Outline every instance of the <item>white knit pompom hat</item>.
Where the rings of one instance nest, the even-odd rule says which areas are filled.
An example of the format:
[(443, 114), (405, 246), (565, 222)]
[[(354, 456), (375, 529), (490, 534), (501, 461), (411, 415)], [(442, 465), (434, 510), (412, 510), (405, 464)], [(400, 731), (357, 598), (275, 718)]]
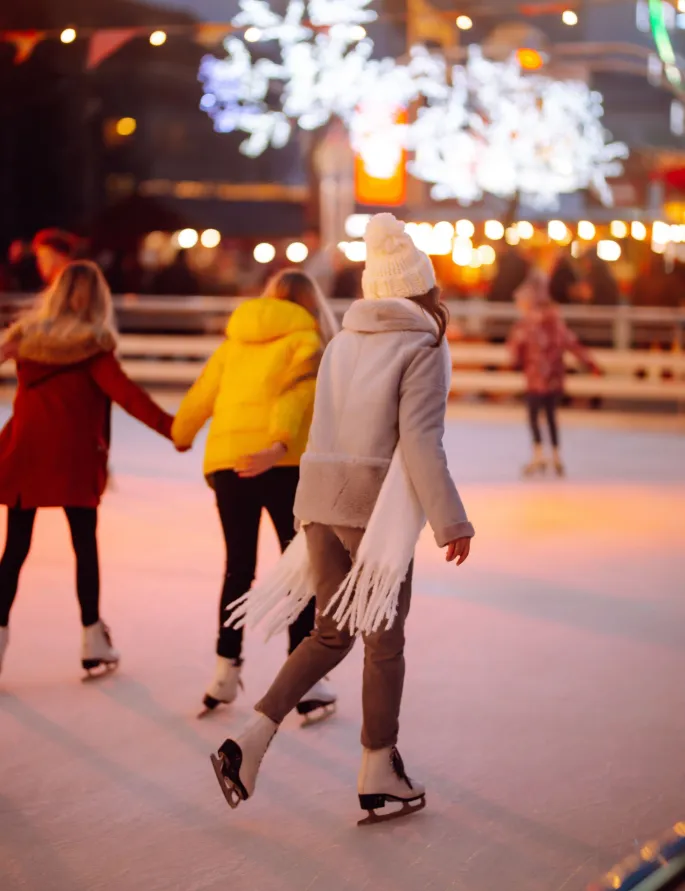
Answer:
[(423, 295), (436, 285), (436, 278), (432, 263), (428, 256), (416, 248), (411, 238), (405, 231), (405, 224), (389, 213), (382, 213), (375, 216), (369, 221), (364, 238), (367, 246), (367, 259), (362, 278), (362, 290), (365, 299), (406, 298)]

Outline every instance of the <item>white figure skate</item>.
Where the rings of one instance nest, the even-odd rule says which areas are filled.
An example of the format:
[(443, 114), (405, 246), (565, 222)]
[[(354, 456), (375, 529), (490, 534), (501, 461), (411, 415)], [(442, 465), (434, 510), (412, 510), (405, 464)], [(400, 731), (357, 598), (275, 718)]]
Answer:
[(336, 712), (337, 695), (332, 692), (326, 679), (322, 679), (309, 690), (301, 699), (296, 708), (298, 713), (304, 719), (301, 726), (306, 727), (321, 722), (331, 717)]
[[(363, 750), (362, 764), (358, 781), (359, 802), (362, 809), (368, 811), (368, 816), (358, 822), (359, 826), (383, 822), (405, 816), (423, 809), (426, 804), (425, 787), (407, 776), (402, 759), (397, 749), (393, 747), (379, 750)], [(376, 811), (391, 803), (400, 803), (402, 807), (379, 816)]]
[(84, 680), (95, 679), (115, 670), (118, 666), (121, 656), (113, 646), (109, 629), (101, 619), (93, 625), (83, 629), (82, 644), (82, 665), (87, 674)]
[(216, 754), (210, 756), (214, 770), (223, 793), (230, 807), (234, 809), (254, 794), (258, 771), (264, 756), (279, 726), (261, 713), (256, 713), (236, 740), (226, 739)]
[(240, 661), (218, 656), (214, 677), (203, 699), (203, 708), (197, 717), (202, 718), (209, 714), (222, 704), (231, 704), (237, 697), (239, 688), (243, 687), (241, 677), (241, 665)]
[(522, 475), (527, 478), (538, 476), (543, 476), (546, 474), (548, 467), (547, 461), (543, 458), (535, 458), (522, 468)]
[(9, 630), (7, 626), (0, 626), (0, 672), (1, 674), (3, 660), (8, 646), (9, 640)]

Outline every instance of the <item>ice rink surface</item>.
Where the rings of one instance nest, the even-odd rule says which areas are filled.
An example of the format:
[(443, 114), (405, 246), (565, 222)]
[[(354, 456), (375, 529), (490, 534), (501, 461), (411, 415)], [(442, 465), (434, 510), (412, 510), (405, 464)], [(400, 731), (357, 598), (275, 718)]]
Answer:
[[(408, 671), (400, 746), (409, 770), (428, 785), (428, 809), (407, 821), (359, 830), (355, 782), (359, 759), (360, 649), (331, 676), (340, 698), (338, 715), (327, 724), (303, 730), (291, 716), (267, 754), (256, 797), (232, 813), (219, 792), (207, 755), (241, 722), (280, 664), (286, 642), (251, 636), (247, 645), (244, 694), (236, 705), (200, 723), (195, 716), (211, 672), (223, 549), (210, 493), (201, 476), (201, 447), (184, 457), (119, 413), (115, 419), (113, 463), (115, 489), (105, 497), (100, 520), (104, 615), (122, 652), (121, 671), (97, 683), (81, 684), (78, 623), (66, 522), (58, 511), (41, 513), (11, 624), (12, 639), (0, 683), (0, 890), (5, 891), (569, 891), (575, 891), (644, 841), (685, 817), (685, 424), (576, 414), (565, 423), (568, 480), (522, 482), (517, 470), (527, 456), (527, 438), (518, 412), (460, 410), (450, 419), (447, 440), (451, 466), (478, 532), (470, 560), (461, 570), (445, 566), (427, 531), (419, 545), (414, 602), (408, 626)], [(262, 567), (276, 559), (275, 538), (264, 528)]]

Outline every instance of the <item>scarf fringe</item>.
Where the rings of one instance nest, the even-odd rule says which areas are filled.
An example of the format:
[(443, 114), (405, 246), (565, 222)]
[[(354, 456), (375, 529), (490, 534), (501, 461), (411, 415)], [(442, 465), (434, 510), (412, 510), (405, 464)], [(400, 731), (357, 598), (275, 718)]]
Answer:
[[(348, 629), (352, 635), (374, 633), (382, 627), (391, 628), (397, 615), (400, 588), (408, 574), (417, 541), (425, 524), (425, 516), (404, 462), (400, 443), (396, 449), (366, 530), (361, 541), (353, 566), (324, 611), (325, 615), (332, 615), (339, 629)], [(284, 630), (299, 616), (313, 595), (305, 530), (301, 528), (278, 563), (246, 594), (229, 607), (225, 626), (238, 628), (253, 627), (263, 623), (267, 639)], [(445, 371), (446, 393), (451, 373), (451, 358), (447, 344), (443, 340), (442, 349)]]
[(392, 627), (398, 611), (399, 593), (407, 574), (407, 567), (404, 572), (390, 569), (376, 564), (366, 564), (362, 562), (354, 565), (352, 569), (324, 610), (324, 615), (331, 614), (339, 629), (347, 628), (352, 635), (376, 633), (383, 625), (388, 628)]
[(305, 531), (301, 529), (283, 554), (278, 564), (248, 592), (228, 607), (225, 627), (243, 628), (254, 627), (263, 623), (267, 639), (284, 630), (301, 614), (312, 596)]

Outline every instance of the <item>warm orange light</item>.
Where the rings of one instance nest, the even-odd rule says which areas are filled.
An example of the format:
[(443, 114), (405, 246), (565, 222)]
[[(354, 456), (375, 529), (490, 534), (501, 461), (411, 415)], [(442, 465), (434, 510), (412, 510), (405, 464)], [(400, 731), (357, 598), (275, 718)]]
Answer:
[[(360, 154), (355, 153), (354, 163), (355, 171), (355, 199), (358, 204), (369, 206), (399, 206), (405, 203), (407, 182), (406, 163), (406, 152), (402, 151), (398, 164), (390, 177), (383, 179), (371, 175), (366, 168), (364, 161)], [(404, 124), (408, 122), (408, 116), (406, 110), (402, 109), (395, 114), (395, 123)]]
[(542, 55), (536, 50), (529, 48), (519, 48), (516, 52), (517, 59), (522, 69), (527, 70), (537, 70), (544, 66), (544, 61)]
[(117, 120), (115, 127), (117, 135), (124, 137), (129, 137), (137, 130), (137, 121), (131, 117), (125, 117)]

